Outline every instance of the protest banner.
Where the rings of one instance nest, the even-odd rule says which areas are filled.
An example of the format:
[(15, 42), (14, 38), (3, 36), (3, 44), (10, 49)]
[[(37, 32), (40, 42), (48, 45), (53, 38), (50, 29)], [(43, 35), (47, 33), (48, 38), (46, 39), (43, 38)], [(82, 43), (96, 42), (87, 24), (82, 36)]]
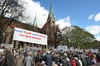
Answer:
[(14, 29), (13, 40), (14, 40), (26, 42), (38, 44), (47, 45), (47, 35), (36, 32), (31, 31), (18, 28), (16, 28)]

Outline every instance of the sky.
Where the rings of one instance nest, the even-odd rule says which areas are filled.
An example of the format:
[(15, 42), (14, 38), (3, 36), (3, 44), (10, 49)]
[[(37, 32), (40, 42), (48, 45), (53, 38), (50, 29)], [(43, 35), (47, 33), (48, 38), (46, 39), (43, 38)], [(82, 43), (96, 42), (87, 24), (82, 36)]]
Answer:
[(24, 12), (27, 17), (28, 15), (28, 19), (23, 20), (30, 23), (33, 23), (35, 15), (37, 17), (38, 21), (38, 27), (40, 28), (44, 27), (43, 26), (46, 22), (50, 7), (50, 2), (52, 2), (53, 13), (54, 13), (56, 24), (58, 24), (60, 28), (61, 29), (62, 29), (67, 26), (77, 25), (78, 26), (89, 32), (93, 34), (97, 40), (100, 40), (100, 0), (21, 0), (21, 4), (22, 3), (24, 2), (25, 12)]

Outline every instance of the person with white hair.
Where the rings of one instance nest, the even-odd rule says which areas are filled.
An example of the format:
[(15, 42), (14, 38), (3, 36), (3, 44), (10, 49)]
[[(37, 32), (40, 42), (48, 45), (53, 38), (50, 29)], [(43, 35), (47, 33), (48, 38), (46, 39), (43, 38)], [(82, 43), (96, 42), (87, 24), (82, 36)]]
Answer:
[(67, 66), (72, 66), (72, 65), (69, 58), (67, 56), (66, 60)]
[(45, 61), (41, 61), (41, 64), (38, 66), (46, 66), (45, 63)]
[(75, 59), (76, 65), (77, 66), (82, 66), (82, 64), (78, 57), (73, 58)]

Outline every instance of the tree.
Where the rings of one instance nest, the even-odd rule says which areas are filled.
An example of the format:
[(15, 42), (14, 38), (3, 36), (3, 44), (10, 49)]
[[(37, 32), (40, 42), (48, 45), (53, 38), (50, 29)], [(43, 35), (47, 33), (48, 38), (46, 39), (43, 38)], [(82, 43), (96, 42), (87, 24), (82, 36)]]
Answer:
[[(3, 36), (3, 34), (9, 25), (12, 23), (13, 19), (17, 20), (18, 19), (21, 17), (22, 17), (23, 13), (22, 14), (23, 10), (23, 6), (19, 3), (19, 0), (0, 0), (0, 42), (2, 42)], [(4, 19), (5, 17), (9, 19)]]
[[(67, 28), (69, 27), (64, 28), (63, 33), (64, 31), (62, 42), (63, 40), (63, 43), (74, 47), (77, 48), (77, 47), (82, 48), (86, 48), (90, 47), (90, 48), (94, 46), (96, 41), (96, 40), (93, 35), (86, 31), (77, 26), (73, 26), (71, 27)], [(69, 30), (68, 31), (68, 29), (69, 29)]]

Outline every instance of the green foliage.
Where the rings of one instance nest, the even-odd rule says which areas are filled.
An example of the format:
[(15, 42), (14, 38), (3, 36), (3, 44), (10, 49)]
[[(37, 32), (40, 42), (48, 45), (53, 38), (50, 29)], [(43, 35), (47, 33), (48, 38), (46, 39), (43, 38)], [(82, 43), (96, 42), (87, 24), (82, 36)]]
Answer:
[[(64, 35), (63, 33), (63, 37), (62, 40), (63, 44), (67, 44), (68, 46), (72, 46), (76, 48), (78, 47), (79, 48), (94, 48), (96, 43), (96, 40), (93, 35), (86, 31), (77, 26), (71, 26), (74, 28), (70, 30), (70, 28), (69, 29), (70, 31), (69, 32), (67, 26), (65, 30), (65, 27), (63, 31), (66, 31)], [(67, 28), (67, 32), (66, 30)]]

